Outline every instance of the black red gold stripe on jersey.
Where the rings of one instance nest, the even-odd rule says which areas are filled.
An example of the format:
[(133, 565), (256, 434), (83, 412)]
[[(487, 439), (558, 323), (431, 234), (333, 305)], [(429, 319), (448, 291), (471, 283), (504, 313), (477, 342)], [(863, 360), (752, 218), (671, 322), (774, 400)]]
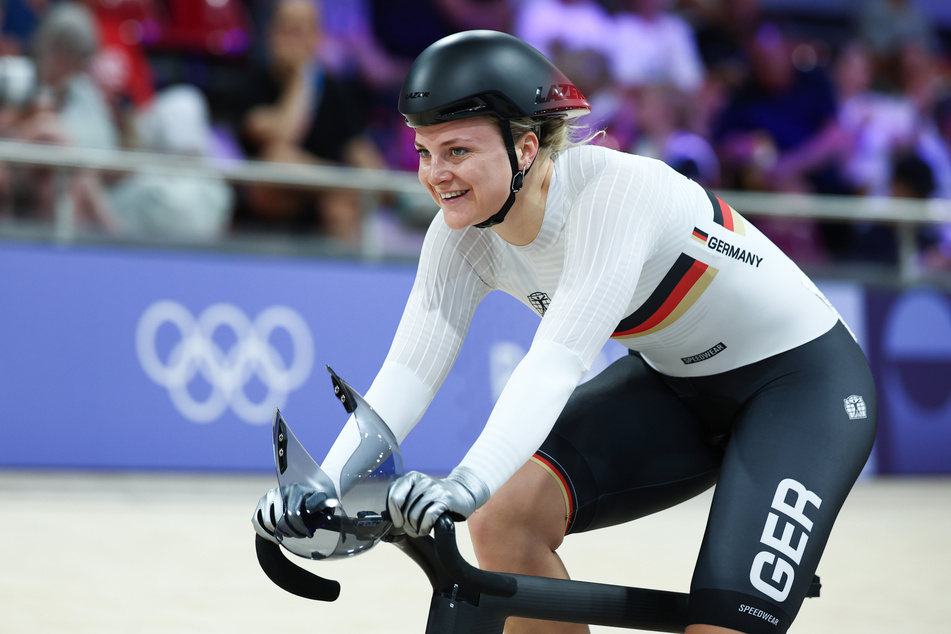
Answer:
[(547, 471), (556, 481), (564, 498), (566, 509), (566, 520), (565, 535), (570, 529), (574, 513), (574, 500), (569, 483), (566, 476), (562, 472), (550, 459), (539, 451), (532, 456), (531, 460)]
[(628, 338), (644, 336), (654, 333), (668, 326), (682, 316), (697, 300), (713, 280), (719, 270), (682, 253), (677, 260), (645, 302), (632, 314), (620, 322), (611, 338)]
[(696, 227), (694, 227), (691, 237), (695, 240), (702, 244), (706, 244), (708, 239), (708, 233)]
[(712, 205), (714, 214), (713, 221), (731, 231), (740, 235), (745, 235), (745, 224), (742, 218), (736, 211), (717, 196), (708, 190), (705, 191)]

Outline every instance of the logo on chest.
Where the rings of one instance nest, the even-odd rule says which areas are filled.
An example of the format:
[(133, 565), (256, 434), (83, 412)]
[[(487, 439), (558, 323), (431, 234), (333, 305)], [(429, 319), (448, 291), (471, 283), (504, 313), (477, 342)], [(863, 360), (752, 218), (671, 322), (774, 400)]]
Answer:
[(550, 297), (546, 293), (538, 291), (532, 293), (527, 297), (532, 307), (543, 317), (547, 311), (551, 301)]

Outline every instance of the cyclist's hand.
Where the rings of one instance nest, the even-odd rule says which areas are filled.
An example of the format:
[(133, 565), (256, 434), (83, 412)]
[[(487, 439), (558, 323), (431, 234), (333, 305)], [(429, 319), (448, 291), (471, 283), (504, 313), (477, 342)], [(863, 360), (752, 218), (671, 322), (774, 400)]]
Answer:
[(292, 484), (269, 490), (259, 501), (252, 518), (252, 523), (256, 532), (266, 539), (279, 544), (282, 537), (309, 537), (313, 531), (306, 525), (307, 515), (336, 506), (335, 501), (322, 492), (301, 484)]
[(259, 501), (252, 517), (252, 524), (257, 534), (275, 543), (280, 543), (278, 539), (274, 535), (278, 518), (282, 518), (284, 511), (283, 498), (279, 489), (275, 488), (268, 491)]
[(429, 533), (440, 516), (447, 512), (453, 515), (455, 519), (463, 520), (473, 513), (477, 506), (477, 498), (464, 482), (464, 478), (458, 476), (455, 471), (445, 479), (439, 479), (417, 472), (411, 472), (400, 478), (391, 485), (388, 495), (387, 506), (391, 520), (396, 529), (401, 529), (411, 537), (418, 537)]

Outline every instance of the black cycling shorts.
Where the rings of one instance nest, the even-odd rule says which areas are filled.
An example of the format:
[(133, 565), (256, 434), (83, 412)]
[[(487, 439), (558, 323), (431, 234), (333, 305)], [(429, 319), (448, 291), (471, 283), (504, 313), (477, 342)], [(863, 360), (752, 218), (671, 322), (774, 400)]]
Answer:
[(562, 485), (569, 511), (566, 532), (579, 532), (626, 522), (674, 505), (716, 485), (711, 510), (691, 585), (688, 613), (689, 623), (709, 624), (755, 634), (785, 633), (802, 605), (836, 516), (870, 454), (875, 435), (877, 412), (875, 387), (865, 356), (841, 322), (823, 336), (785, 353), (721, 374), (695, 378), (674, 378), (654, 372), (636, 353), (620, 359), (595, 378), (579, 386), (534, 460), (551, 471)]

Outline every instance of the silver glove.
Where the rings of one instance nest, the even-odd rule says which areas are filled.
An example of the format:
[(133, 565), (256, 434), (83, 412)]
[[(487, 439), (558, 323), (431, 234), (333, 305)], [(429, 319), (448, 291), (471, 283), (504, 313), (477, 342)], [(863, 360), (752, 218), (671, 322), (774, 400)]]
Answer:
[(441, 515), (449, 512), (456, 519), (465, 519), (489, 499), (489, 490), (482, 480), (469, 470), (464, 468), (456, 468), (446, 479), (438, 479), (419, 472), (410, 472), (393, 483), (389, 490), (387, 504), (389, 514), (395, 528), (401, 529), (411, 537), (418, 537), (429, 533)]

